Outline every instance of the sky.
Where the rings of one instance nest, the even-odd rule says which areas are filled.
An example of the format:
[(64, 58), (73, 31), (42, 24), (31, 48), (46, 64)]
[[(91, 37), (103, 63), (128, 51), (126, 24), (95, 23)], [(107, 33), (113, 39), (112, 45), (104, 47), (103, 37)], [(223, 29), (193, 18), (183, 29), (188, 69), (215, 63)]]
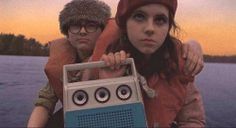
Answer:
[[(213, 55), (236, 55), (236, 0), (178, 0), (178, 7), (176, 15), (176, 21), (181, 29), (179, 37), (183, 42), (189, 40), (193, 39), (198, 41), (201, 45), (203, 49), (204, 54)], [(62, 10), (65, 4), (72, 0), (0, 0), (0, 33), (11, 33), (16, 35), (21, 34), (26, 36), (26, 38), (34, 38), (40, 42), (44, 44), (51, 40), (58, 38), (63, 37), (59, 30), (58, 16), (60, 11)], [(102, 0), (112, 7), (112, 14), (114, 17), (118, 0)]]

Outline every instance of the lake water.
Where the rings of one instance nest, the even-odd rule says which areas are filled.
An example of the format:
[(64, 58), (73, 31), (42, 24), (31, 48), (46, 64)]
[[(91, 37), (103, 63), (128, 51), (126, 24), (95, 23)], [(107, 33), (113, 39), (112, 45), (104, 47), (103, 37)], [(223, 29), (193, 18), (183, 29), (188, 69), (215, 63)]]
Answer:
[[(37, 96), (37, 93), (40, 88), (46, 84), (47, 80), (44, 74), (43, 68), (47, 60), (47, 57), (35, 57), (13, 56), (0, 56), (0, 127), (26, 127), (29, 116), (34, 106), (33, 103)], [(202, 71), (199, 75), (196, 80), (197, 85), (201, 92), (203, 96), (207, 119), (207, 127), (236, 127), (236, 86), (236, 64), (217, 64), (207, 63)]]

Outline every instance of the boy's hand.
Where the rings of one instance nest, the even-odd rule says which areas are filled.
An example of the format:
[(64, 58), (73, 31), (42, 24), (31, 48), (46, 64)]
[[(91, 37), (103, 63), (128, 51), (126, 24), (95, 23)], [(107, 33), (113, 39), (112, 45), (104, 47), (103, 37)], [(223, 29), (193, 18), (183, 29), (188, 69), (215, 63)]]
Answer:
[(203, 68), (204, 67), (203, 54), (201, 47), (199, 43), (193, 40), (192, 40), (185, 42), (182, 48), (182, 57), (187, 60), (186, 61), (184, 68), (184, 72), (186, 75), (190, 75), (194, 76), (201, 72), (201, 71)]

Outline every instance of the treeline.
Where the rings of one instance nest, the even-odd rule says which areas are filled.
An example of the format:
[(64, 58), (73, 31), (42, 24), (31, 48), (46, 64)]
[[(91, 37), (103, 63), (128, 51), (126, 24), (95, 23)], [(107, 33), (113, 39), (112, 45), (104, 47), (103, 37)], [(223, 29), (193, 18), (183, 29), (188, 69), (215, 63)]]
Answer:
[(20, 34), (20, 35), (9, 34), (5, 34), (1, 33), (0, 36), (0, 55), (15, 55), (32, 56), (48, 56), (49, 52), (47, 44), (46, 45), (42, 45), (41, 43), (37, 41), (33, 38), (28, 38), (30, 39), (25, 38), (25, 36)]
[[(41, 43), (37, 41), (33, 38), (26, 39), (24, 35), (5, 34), (1, 33), (0, 36), (0, 55), (15, 55), (34, 56), (48, 56), (49, 54), (48, 44), (42, 45)], [(204, 55), (204, 60), (205, 62), (220, 63), (236, 63), (236, 55), (234, 56), (218, 56)]]
[(236, 63), (236, 55), (232, 56), (218, 56), (204, 55), (204, 60), (205, 62), (218, 63)]

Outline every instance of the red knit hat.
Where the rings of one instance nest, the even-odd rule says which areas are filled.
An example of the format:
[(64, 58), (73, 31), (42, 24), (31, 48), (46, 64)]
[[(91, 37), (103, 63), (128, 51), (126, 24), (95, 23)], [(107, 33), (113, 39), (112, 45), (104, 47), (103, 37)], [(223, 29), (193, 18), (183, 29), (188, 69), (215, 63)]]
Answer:
[(127, 19), (128, 19), (133, 11), (139, 7), (142, 6), (149, 4), (155, 3), (160, 4), (162, 4), (168, 7), (168, 8), (174, 16), (177, 8), (177, 0), (120, 0), (117, 8), (117, 12), (115, 17), (118, 25), (121, 29), (123, 29), (125, 28)]

